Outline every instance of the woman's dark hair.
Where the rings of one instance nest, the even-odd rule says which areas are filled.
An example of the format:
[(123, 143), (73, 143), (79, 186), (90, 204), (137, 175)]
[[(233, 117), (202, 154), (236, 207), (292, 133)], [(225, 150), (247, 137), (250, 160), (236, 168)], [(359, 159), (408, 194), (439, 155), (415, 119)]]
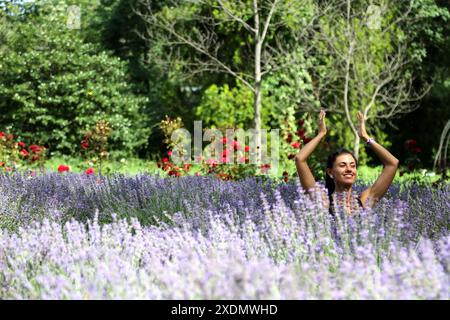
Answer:
[[(338, 156), (344, 154), (350, 154), (355, 160), (356, 165), (358, 164), (356, 158), (352, 152), (344, 148), (340, 148), (328, 156), (327, 161), (327, 169), (331, 169)], [(333, 179), (325, 172), (325, 187), (326, 187), (328, 191), (328, 195), (330, 198), (335, 189), (335, 184)]]

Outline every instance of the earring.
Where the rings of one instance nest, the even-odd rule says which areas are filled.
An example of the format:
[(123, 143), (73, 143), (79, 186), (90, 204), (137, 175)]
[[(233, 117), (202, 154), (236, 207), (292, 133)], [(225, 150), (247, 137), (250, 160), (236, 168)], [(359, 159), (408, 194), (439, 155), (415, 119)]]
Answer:
[(333, 178), (335, 177), (330, 175), (330, 178), (333, 179), (335, 179)]

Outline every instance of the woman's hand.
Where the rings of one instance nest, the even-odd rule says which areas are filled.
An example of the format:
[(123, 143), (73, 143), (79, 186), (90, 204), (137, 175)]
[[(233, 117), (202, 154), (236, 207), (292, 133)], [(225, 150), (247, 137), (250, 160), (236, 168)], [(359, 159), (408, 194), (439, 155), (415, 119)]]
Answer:
[(323, 110), (321, 110), (319, 116), (319, 126), (318, 135), (325, 136), (327, 132), (326, 123), (325, 125), (325, 120), (326, 112)]
[(358, 129), (358, 134), (360, 138), (367, 140), (369, 137), (366, 131), (365, 122), (364, 116), (363, 115), (359, 110), (357, 115), (360, 123)]

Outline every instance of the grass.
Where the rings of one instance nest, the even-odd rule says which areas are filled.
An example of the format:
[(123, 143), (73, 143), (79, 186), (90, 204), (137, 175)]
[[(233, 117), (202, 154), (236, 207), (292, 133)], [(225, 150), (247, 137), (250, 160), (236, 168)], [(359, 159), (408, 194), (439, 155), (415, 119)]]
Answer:
[[(124, 158), (115, 161), (111, 160), (103, 162), (101, 170), (102, 174), (121, 173), (119, 174), (135, 175), (139, 173), (144, 173), (154, 175), (166, 176), (166, 173), (158, 167), (156, 161), (133, 158)], [(45, 162), (44, 170), (48, 172), (57, 172), (59, 165), (65, 165), (69, 166), (71, 172), (79, 173), (83, 173), (90, 167), (94, 168), (96, 174), (99, 172), (99, 167), (81, 158), (61, 155), (52, 157)], [(410, 173), (406, 173), (401, 177), (398, 171), (393, 182), (403, 183), (413, 181), (423, 183), (433, 183), (441, 179), (441, 175), (426, 169), (421, 169)], [(373, 183), (378, 177), (382, 170), (382, 166), (371, 167), (362, 165), (358, 169), (358, 180), (368, 183)], [(291, 179), (297, 177), (294, 161), (286, 167), (279, 166), (276, 174), (270, 174), (270, 178), (281, 178), (284, 171), (288, 171)], [(201, 166), (193, 164), (188, 174), (193, 175), (197, 172), (201, 171)], [(25, 171), (30, 168), (19, 166), (19, 171)], [(449, 169), (447, 175), (450, 175)]]

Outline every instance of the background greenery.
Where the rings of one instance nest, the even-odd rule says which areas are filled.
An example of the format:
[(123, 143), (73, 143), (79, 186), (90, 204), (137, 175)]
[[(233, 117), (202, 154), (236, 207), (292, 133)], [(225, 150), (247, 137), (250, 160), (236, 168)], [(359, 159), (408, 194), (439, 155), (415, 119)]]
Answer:
[[(113, 128), (109, 146), (113, 160), (123, 158), (158, 159), (167, 149), (157, 124), (166, 116), (181, 117), (188, 130), (193, 130), (193, 120), (204, 120), (204, 127), (250, 127), (253, 117), (253, 94), (240, 82), (225, 74), (207, 72), (187, 78), (180, 68), (166, 69), (157, 60), (166, 53), (158, 41), (149, 42), (138, 35), (145, 31), (145, 25), (132, 8), (142, 8), (141, 0), (41, 0), (37, 1), (0, 1), (0, 131), (15, 133), (24, 142), (46, 145), (50, 152), (50, 159), (69, 162), (80, 155), (83, 133), (102, 119), (108, 120)], [(450, 2), (443, 0), (416, 0), (414, 8), (414, 21), (398, 25), (389, 38), (376, 34), (366, 37), (361, 26), (361, 37), (368, 41), (374, 55), (394, 47), (397, 41), (408, 41), (410, 62), (407, 75), (414, 78), (414, 88), (419, 91), (432, 82), (431, 90), (419, 103), (420, 107), (412, 113), (383, 122), (375, 121), (369, 123), (370, 132), (405, 164), (409, 155), (404, 146), (406, 139), (416, 139), (423, 152), (416, 155), (420, 161), (419, 168), (431, 168), (441, 132), (450, 117)], [(308, 44), (294, 41), (291, 36), (314, 12), (313, 0), (305, 7), (300, 0), (292, 0), (289, 5), (296, 9), (275, 18), (286, 24), (280, 31), (292, 49), (277, 62), (285, 68), (266, 74), (263, 85), (262, 119), (264, 128), (280, 128), (283, 134), (299, 130), (295, 120), (304, 119), (309, 136), (314, 134), (315, 114), (322, 107), (330, 105), (336, 97), (331, 95), (317, 96), (314, 91), (317, 79), (326, 78), (340, 80), (333, 58), (319, 40), (311, 37)], [(221, 53), (224, 60), (238, 70), (247, 71), (252, 67), (248, 62), (250, 40), (246, 39), (244, 30), (236, 25), (226, 24), (219, 32), (226, 49)], [(341, 146), (352, 147), (352, 136), (342, 114), (328, 113), (330, 132), (327, 141), (330, 148)], [(80, 30), (67, 28), (67, 8), (70, 4), (79, 6), (82, 14)], [(405, 9), (408, 1), (391, 2), (389, 17), (394, 18)], [(295, 151), (284, 141), (282, 146), (283, 166), (291, 170), (292, 164), (286, 155)], [(362, 149), (360, 162), (378, 166), (378, 159)], [(168, 0), (159, 0), (153, 9), (163, 11), (172, 3)], [(190, 10), (178, 10), (176, 19), (188, 19)], [(324, 15), (323, 24), (332, 23), (331, 16)], [(367, 1), (354, 1), (354, 6), (365, 6)], [(381, 58), (375, 68), (386, 68)], [(353, 102), (355, 109), (360, 102), (355, 94)], [(273, 46), (274, 36), (269, 34), (268, 43)], [(193, 53), (184, 48), (186, 57), (190, 57)], [(189, 8), (203, 12), (207, 7)], [(339, 25), (332, 25), (339, 36)], [(305, 49), (316, 43), (312, 52)]]

